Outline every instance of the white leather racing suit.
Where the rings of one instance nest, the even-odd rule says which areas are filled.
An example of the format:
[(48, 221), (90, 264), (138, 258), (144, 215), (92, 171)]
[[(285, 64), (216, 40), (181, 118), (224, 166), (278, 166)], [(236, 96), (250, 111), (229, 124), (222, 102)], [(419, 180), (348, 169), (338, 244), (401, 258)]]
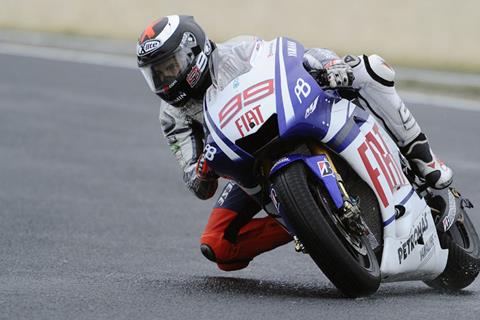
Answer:
[(195, 171), (197, 160), (203, 150), (204, 140), (202, 101), (196, 100), (189, 100), (184, 107), (178, 108), (172, 106), (162, 100), (160, 108), (160, 113), (159, 118), (164, 135), (170, 148), (183, 171), (183, 178), (187, 188), (195, 194), (199, 199), (207, 199), (214, 191), (212, 188), (216, 189), (217, 185), (210, 181), (202, 181), (197, 179)]

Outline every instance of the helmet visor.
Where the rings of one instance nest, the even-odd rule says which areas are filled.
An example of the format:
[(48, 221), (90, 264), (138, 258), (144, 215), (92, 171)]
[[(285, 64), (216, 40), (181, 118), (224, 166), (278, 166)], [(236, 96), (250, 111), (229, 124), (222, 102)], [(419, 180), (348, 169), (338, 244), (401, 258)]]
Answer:
[(194, 55), (190, 48), (181, 47), (176, 52), (171, 55), (141, 67), (140, 69), (146, 80), (151, 90), (156, 93), (168, 90), (178, 79), (188, 68), (194, 59)]

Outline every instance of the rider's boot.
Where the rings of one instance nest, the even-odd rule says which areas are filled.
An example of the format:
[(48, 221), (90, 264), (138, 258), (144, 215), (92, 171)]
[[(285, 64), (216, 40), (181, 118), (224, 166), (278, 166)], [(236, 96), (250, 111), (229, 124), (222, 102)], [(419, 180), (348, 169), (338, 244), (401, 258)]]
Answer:
[(407, 145), (400, 148), (401, 152), (407, 159), (416, 175), (425, 180), (428, 186), (438, 189), (442, 189), (447, 187), (452, 183), (453, 171), (445, 165), (445, 163), (436, 157), (430, 148), (427, 138), (423, 133), (420, 133), (414, 140)]
[(421, 178), (425, 179), (427, 184), (432, 187), (438, 189), (444, 188), (451, 184), (453, 175), (452, 170), (448, 167), (433, 154), (426, 137), (421, 131), (420, 127), (411, 113), (400, 98), (394, 86), (395, 72), (382, 58), (377, 55), (365, 56), (356, 56), (348, 55), (344, 59), (352, 68), (355, 79), (352, 86), (359, 91), (359, 104), (370, 111), (384, 124), (384, 128), (387, 130), (411, 165), (415, 173)]

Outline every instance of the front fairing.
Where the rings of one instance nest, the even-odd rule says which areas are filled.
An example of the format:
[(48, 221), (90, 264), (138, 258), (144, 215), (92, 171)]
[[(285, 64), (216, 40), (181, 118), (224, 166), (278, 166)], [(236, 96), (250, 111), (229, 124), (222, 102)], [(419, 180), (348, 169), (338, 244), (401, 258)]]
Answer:
[[(302, 137), (314, 137), (319, 140), (326, 135), (330, 124), (331, 105), (340, 99), (338, 96), (324, 92), (303, 67), (304, 48), (301, 43), (282, 37), (268, 42), (253, 37), (255, 45), (245, 46), (252, 49), (247, 60), (245, 52), (241, 52), (242, 70), (248, 70), (225, 84), (210, 87), (204, 99), (204, 113), (205, 123), (209, 133), (207, 144), (216, 148), (218, 153), (208, 161), (210, 166), (221, 175), (228, 177), (242, 184), (255, 184), (256, 180), (253, 169), (255, 164), (254, 153), (262, 145), (251, 147), (258, 141), (263, 140), (267, 142), (275, 136), (280, 140)], [(264, 125), (273, 118), (275, 122), (268, 134), (273, 136), (265, 139), (265, 132), (260, 131)], [(251, 69), (244, 66), (248, 59)], [(214, 66), (217, 70), (221, 70), (222, 66)]]

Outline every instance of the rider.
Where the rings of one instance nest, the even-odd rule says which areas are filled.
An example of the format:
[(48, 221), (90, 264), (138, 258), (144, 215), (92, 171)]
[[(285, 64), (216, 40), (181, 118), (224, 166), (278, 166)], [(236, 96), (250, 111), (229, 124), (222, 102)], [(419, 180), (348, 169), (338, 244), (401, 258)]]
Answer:
[[(160, 117), (161, 126), (170, 148), (183, 170), (183, 177), (187, 187), (200, 199), (210, 199), (218, 188), (218, 176), (208, 168), (202, 153), (204, 140), (202, 109), (202, 100), (207, 89), (212, 83), (208, 65), (213, 50), (220, 46), (207, 38), (204, 32), (191, 16), (171, 15), (150, 24), (140, 36), (137, 46), (137, 62), (151, 90), (161, 98)], [(426, 137), (413, 116), (399, 97), (394, 86), (395, 73), (379, 55), (361, 56), (348, 55), (342, 59), (330, 50), (314, 48), (307, 50), (304, 55), (304, 64), (307, 69), (326, 69), (330, 88), (349, 86), (349, 74), (354, 76), (352, 87), (358, 90), (360, 104), (381, 120), (418, 176), (423, 177), (428, 185), (437, 189), (447, 188), (452, 181), (452, 171), (432, 153)], [(245, 268), (255, 256), (289, 242), (292, 237), (271, 217), (253, 218), (262, 208), (252, 195), (252, 190), (243, 189), (235, 183), (228, 183), (215, 204), (200, 240), (202, 252), (206, 258), (217, 263), (220, 269), (227, 271)]]

